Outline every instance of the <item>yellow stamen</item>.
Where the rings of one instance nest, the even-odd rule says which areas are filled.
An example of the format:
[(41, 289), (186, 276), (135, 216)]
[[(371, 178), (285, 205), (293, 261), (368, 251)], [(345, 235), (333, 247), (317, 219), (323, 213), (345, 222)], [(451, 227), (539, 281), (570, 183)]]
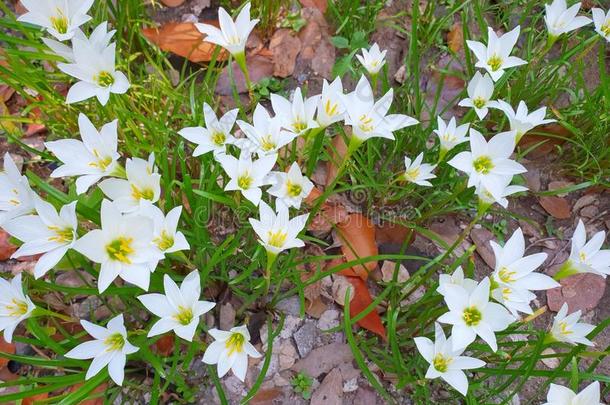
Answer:
[(179, 307), (179, 312), (173, 317), (182, 325), (186, 325), (190, 324), (193, 319), (193, 314), (191, 309), (180, 306)]
[(268, 234), (268, 244), (274, 247), (279, 248), (283, 247), (287, 237), (287, 233), (280, 231), (275, 232), (269, 231)]
[(115, 333), (110, 335), (104, 340), (104, 344), (108, 347), (106, 347), (106, 351), (110, 352), (111, 351), (116, 351), (120, 350), (124, 347), (125, 343), (125, 338), (119, 333)]
[(290, 197), (294, 198), (299, 196), (302, 192), (302, 187), (301, 185), (297, 183), (293, 183), (292, 181), (288, 180), (286, 183), (287, 191), (287, 195)]
[(277, 145), (274, 141), (271, 134), (262, 137), (261, 140), (261, 148), (262, 150), (267, 152), (273, 150), (277, 147)]
[(563, 335), (568, 335), (573, 334), (573, 331), (569, 329), (567, 324), (565, 321), (561, 321), (559, 325), (560, 325), (560, 333)]
[(359, 119), (360, 122), (359, 127), (363, 132), (371, 132), (374, 128), (373, 124), (372, 126), (373, 119), (369, 117), (365, 114), (363, 114)]
[(11, 304), (6, 304), (6, 309), (11, 317), (18, 317), (22, 316), (26, 314), (28, 310), (28, 306), (26, 302), (15, 298), (11, 299)]
[(502, 267), (499, 272), (498, 275), (501, 281), (505, 283), (512, 283), (516, 280), (514, 277), (517, 273), (518, 272), (510, 270), (506, 267)]
[(74, 236), (73, 229), (69, 228), (60, 228), (57, 226), (48, 226), (47, 228), (55, 233), (55, 235), (48, 238), (49, 241), (54, 241), (59, 243), (63, 243), (68, 242), (73, 240)]
[(51, 25), (55, 31), (56, 31), (61, 34), (66, 34), (68, 30), (68, 27), (69, 23), (67, 17), (66, 17), (61, 9), (57, 8), (56, 10), (57, 14), (58, 15), (50, 17)]
[(94, 77), (94, 81), (101, 87), (109, 87), (114, 84), (115, 80), (111, 73), (107, 71), (101, 71), (100, 73), (95, 76)]
[(414, 181), (419, 177), (420, 173), (420, 168), (418, 167), (407, 170), (405, 173), (405, 177), (407, 180)]
[(331, 117), (335, 115), (337, 113), (338, 105), (337, 103), (331, 103), (330, 99), (328, 99), (325, 104), (325, 111), (328, 116)]
[(154, 198), (154, 192), (152, 189), (148, 188), (139, 189), (139, 188), (132, 184), (131, 183), (132, 197), (132, 198), (136, 200), (140, 200), (142, 199), (152, 201)]
[(132, 246), (133, 238), (119, 237), (106, 246), (106, 251), (109, 257), (113, 260), (128, 264), (131, 264), (131, 260), (129, 258), (130, 254), (134, 253), (134, 250)]
[(239, 353), (243, 352), (243, 347), (245, 343), (245, 337), (240, 333), (233, 333), (230, 337), (225, 343), (225, 347), (229, 350), (227, 356), (231, 356), (234, 353)]
[(501, 58), (496, 54), (489, 58), (487, 62), (490, 67), (494, 72), (498, 70), (502, 65), (503, 62)]
[(164, 230), (163, 230), (160, 235), (159, 237), (153, 239), (153, 243), (155, 243), (161, 251), (165, 251), (170, 248), (174, 245), (174, 238), (170, 235)]
[(477, 108), (481, 109), (482, 108), (486, 105), (487, 101), (487, 100), (481, 97), (478, 97), (473, 100), (473, 105)]
[(434, 358), (433, 361), (433, 365), (436, 370), (441, 373), (442, 373), (446, 372), (453, 359), (450, 357), (445, 357), (441, 354), (437, 354)]
[(472, 307), (465, 308), (463, 314), (463, 319), (467, 326), (477, 326), (480, 322), (482, 318), (482, 314), (481, 313), (476, 307), (472, 306)]
[(97, 160), (88, 164), (91, 167), (99, 168), (101, 170), (106, 170), (108, 166), (112, 163), (112, 158), (108, 156), (104, 157), (101, 156), (99, 152), (95, 149), (93, 149), (92, 153), (97, 159)]
[(493, 163), (490, 157), (488, 156), (481, 156), (474, 160), (473, 162), (473, 166), (476, 172), (484, 174), (488, 174), (494, 167)]
[(215, 145), (219, 146), (223, 146), (226, 140), (226, 136), (223, 132), (217, 131), (219, 132), (214, 132), (211, 136), (212, 141)]
[(244, 174), (244, 175), (239, 176), (237, 180), (238, 187), (243, 190), (249, 190), (252, 185), (253, 181), (252, 177), (248, 174)]

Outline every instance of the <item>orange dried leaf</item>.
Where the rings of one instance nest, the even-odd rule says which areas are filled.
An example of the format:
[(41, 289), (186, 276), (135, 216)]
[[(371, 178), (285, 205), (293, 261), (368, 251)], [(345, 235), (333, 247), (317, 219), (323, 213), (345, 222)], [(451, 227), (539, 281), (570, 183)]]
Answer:
[[(349, 281), (354, 287), (354, 294), (350, 304), (350, 317), (353, 318), (365, 310), (373, 301), (365, 281), (358, 277), (347, 277)], [(357, 322), (358, 325), (378, 335), (384, 339), (386, 339), (386, 330), (379, 315), (375, 308), (364, 317)]]
[(327, 9), (328, 4), (327, 0), (300, 0), (301, 5), (304, 7), (310, 7), (319, 9), (322, 13), (325, 13)]
[[(156, 28), (146, 28), (142, 30), (143, 35), (150, 41), (163, 50), (168, 51), (180, 56), (184, 57), (193, 62), (207, 62), (211, 61), (214, 51), (218, 47), (214, 44), (202, 41), (205, 35), (198, 31), (193, 23), (179, 23), (171, 22)], [(218, 56), (217, 60), (226, 60), (227, 52), (222, 49)]]
[(456, 22), (453, 25), (447, 36), (447, 42), (448, 46), (452, 51), (456, 53), (462, 49), (463, 41), (463, 32), (462, 25)]
[[(355, 260), (378, 255), (378, 248), (375, 237), (375, 227), (369, 219), (358, 213), (354, 213), (349, 215), (346, 221), (337, 224), (337, 235), (342, 243), (342, 252), (348, 262)], [(353, 266), (355, 273), (364, 280), (368, 278), (368, 273), (376, 268), (377, 264), (377, 260), (372, 260), (359, 265)]]
[(174, 336), (171, 334), (166, 334), (156, 341), (153, 346), (154, 351), (162, 356), (169, 356), (173, 352), (174, 348)]
[(3, 337), (0, 336), (0, 368), (4, 367), (8, 364), (9, 360), (8, 358), (2, 356), (3, 353), (12, 354), (16, 353), (15, 352), (15, 345), (10, 343), (6, 342)]
[(571, 211), (570, 206), (567, 200), (561, 197), (553, 196), (543, 196), (538, 199), (540, 204), (544, 209), (546, 211), (555, 218), (560, 219), (567, 219), (571, 217)]

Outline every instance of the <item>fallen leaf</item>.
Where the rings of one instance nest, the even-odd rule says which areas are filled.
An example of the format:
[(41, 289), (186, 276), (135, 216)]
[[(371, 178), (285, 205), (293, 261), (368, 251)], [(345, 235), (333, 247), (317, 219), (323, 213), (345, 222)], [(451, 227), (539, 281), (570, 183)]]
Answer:
[(519, 143), (522, 150), (526, 150), (542, 142), (545, 142), (528, 153), (528, 156), (536, 158), (545, 158), (550, 153), (556, 150), (556, 147), (565, 143), (566, 139), (572, 137), (573, 133), (561, 125), (556, 123), (552, 123), (536, 127), (522, 137)]
[[(350, 318), (353, 318), (365, 310), (373, 301), (365, 281), (358, 277), (347, 277), (348, 281), (352, 284), (355, 290), (354, 295), (350, 303)], [(386, 330), (379, 315), (375, 309), (373, 309), (364, 317), (357, 322), (358, 325), (378, 335), (384, 339), (386, 339)]]
[(169, 7), (177, 7), (181, 5), (186, 1), (184, 0), (161, 0), (161, 2), (165, 5)]
[(262, 405), (273, 404), (275, 399), (281, 396), (283, 392), (280, 388), (276, 387), (271, 387), (273, 388), (260, 389), (256, 394), (249, 402), (250, 404), (257, 405)]
[(331, 231), (333, 226), (339, 223), (344, 222), (350, 218), (346, 208), (341, 204), (330, 202), (325, 202), (321, 207), (319, 211), (310, 222), (308, 226), (308, 230), (319, 234), (327, 234)]
[(167, 357), (173, 352), (174, 348), (174, 336), (171, 334), (166, 334), (159, 339), (153, 344), (152, 349), (157, 353), (162, 356)]
[(489, 267), (493, 269), (495, 268), (495, 255), (491, 247), (490, 241), (495, 239), (493, 234), (488, 229), (484, 228), (473, 228), (470, 234), (470, 237), (475, 245), (477, 252)]
[[(347, 220), (337, 224), (337, 236), (342, 244), (341, 248), (347, 262), (364, 258), (378, 255), (378, 248), (375, 238), (375, 227), (371, 221), (366, 217), (358, 213), (353, 213), (348, 216)], [(368, 273), (377, 267), (377, 260), (371, 260), (361, 264), (353, 266), (354, 271), (365, 281), (368, 277)]]
[(5, 231), (0, 229), (0, 261), (8, 260), (11, 256), (17, 249), (17, 246), (10, 243), (10, 235)]
[(462, 49), (463, 43), (463, 31), (461, 23), (455, 22), (447, 35), (447, 42), (448, 46), (452, 51), (457, 53)]
[(9, 360), (8, 358), (2, 357), (1, 353), (15, 354), (15, 345), (11, 343), (6, 342), (2, 336), (0, 336), (0, 369), (4, 367), (8, 364)]
[[(232, 69), (233, 77), (238, 93), (247, 93), (248, 91), (244, 75), (235, 61), (229, 66), (228, 64), (222, 71), (217, 82), (216, 93), (218, 94), (228, 96), (232, 96), (233, 91), (233, 87), (229, 73), (229, 68)], [(256, 83), (265, 77), (271, 77), (273, 74), (273, 64), (271, 59), (260, 54), (251, 56), (247, 56), (247, 66), (252, 83)]]
[(561, 287), (547, 290), (547, 302), (548, 306), (551, 311), (558, 312), (563, 304), (567, 302), (570, 313), (580, 310), (584, 313), (597, 307), (605, 292), (606, 288), (606, 282), (604, 278), (595, 274), (577, 274), (560, 280)]
[(301, 41), (291, 29), (278, 29), (273, 35), (269, 44), (269, 49), (273, 57), (273, 62), (274, 66), (273, 75), (279, 77), (285, 78), (290, 76), (294, 72), (297, 56), (301, 49)]
[(309, 7), (316, 8), (322, 12), (323, 13), (325, 13), (328, 5), (326, 0), (300, 0), (301, 5), (304, 7)]
[[(92, 399), (88, 399), (80, 402), (79, 405), (104, 405), (104, 395), (100, 395), (99, 397)], [(102, 383), (93, 390), (89, 395), (89, 397), (93, 397), (96, 394), (102, 393), (106, 390), (108, 386), (106, 383)], [(71, 392), (75, 392), (84, 384), (77, 384), (72, 386), (70, 390)]]
[(46, 393), (42, 393), (40, 394), (34, 395), (23, 399), (21, 402), (22, 405), (32, 405), (38, 402), (39, 401), (46, 400), (50, 394)]
[(553, 196), (542, 196), (538, 199), (540, 204), (544, 209), (547, 212), (555, 218), (560, 219), (567, 219), (571, 217), (571, 211), (570, 206), (567, 200), (561, 197)]
[[(163, 50), (168, 51), (180, 56), (184, 57), (193, 62), (207, 62), (211, 61), (214, 51), (218, 47), (214, 44), (202, 41), (205, 35), (198, 31), (193, 23), (182, 23), (170, 22), (156, 28), (146, 28), (142, 30), (143, 35), (151, 42)], [(229, 54), (221, 48), (217, 60), (226, 60)], [(217, 25), (215, 22), (206, 21), (205, 23)]]

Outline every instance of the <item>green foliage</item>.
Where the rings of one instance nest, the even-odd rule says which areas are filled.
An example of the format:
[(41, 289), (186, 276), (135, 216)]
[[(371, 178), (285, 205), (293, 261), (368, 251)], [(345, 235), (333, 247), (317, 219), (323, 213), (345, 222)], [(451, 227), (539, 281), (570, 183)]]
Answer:
[(293, 388), (294, 392), (300, 393), (305, 400), (310, 399), (312, 394), (313, 378), (309, 376), (304, 372), (298, 372), (290, 381)]

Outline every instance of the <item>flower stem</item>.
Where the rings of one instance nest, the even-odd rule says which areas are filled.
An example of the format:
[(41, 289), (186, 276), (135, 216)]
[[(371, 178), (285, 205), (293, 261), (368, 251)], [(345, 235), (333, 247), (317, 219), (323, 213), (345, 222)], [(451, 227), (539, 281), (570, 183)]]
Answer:
[(267, 260), (265, 272), (265, 294), (268, 294), (270, 289), (271, 279), (272, 269), (274, 264), (277, 257), (277, 254), (267, 250)]
[(554, 280), (559, 281), (563, 279), (573, 275), (578, 274), (578, 270), (572, 265), (571, 260), (568, 259), (560, 268), (559, 270), (553, 277)]
[(32, 318), (36, 317), (47, 316), (55, 317), (65, 321), (70, 322), (74, 321), (74, 319), (65, 315), (54, 312), (44, 308), (36, 307), (32, 312), (31, 316)]
[(371, 83), (374, 96), (377, 92), (378, 80), (378, 74), (371, 74)]
[(244, 75), (246, 82), (246, 84), (250, 97), (253, 98), (253, 88), (249, 73), (247, 66), (245, 54), (244, 52), (240, 52), (242, 53), (235, 54), (234, 57), (240, 69)]

